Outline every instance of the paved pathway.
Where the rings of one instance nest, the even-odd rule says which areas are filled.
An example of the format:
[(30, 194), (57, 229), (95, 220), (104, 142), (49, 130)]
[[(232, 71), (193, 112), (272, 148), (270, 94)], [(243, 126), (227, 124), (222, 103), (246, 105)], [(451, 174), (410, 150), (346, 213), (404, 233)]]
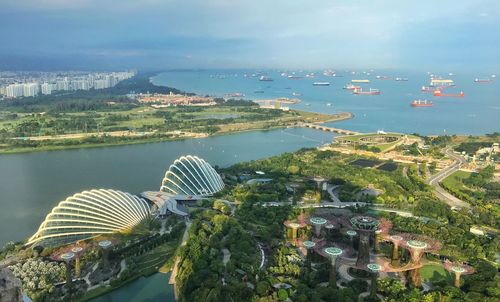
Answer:
[(436, 196), (443, 201), (452, 207), (465, 208), (470, 208), (470, 205), (466, 202), (459, 199), (449, 193), (440, 186), (440, 182), (461, 168), (462, 165), (466, 163), (466, 160), (461, 156), (454, 153), (451, 149), (451, 146), (443, 150), (446, 155), (454, 160), (453, 164), (443, 169), (439, 172), (431, 176), (427, 180), (428, 184), (432, 185), (435, 189)]

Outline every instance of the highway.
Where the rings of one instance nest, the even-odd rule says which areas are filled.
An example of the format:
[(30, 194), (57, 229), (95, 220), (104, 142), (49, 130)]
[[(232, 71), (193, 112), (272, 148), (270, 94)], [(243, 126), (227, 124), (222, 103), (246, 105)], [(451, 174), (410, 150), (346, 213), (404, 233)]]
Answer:
[(427, 182), (435, 188), (435, 192), (437, 197), (449, 205), (453, 208), (469, 208), (470, 206), (468, 203), (461, 200), (450, 194), (440, 186), (440, 182), (461, 168), (467, 161), (461, 156), (454, 153), (451, 149), (451, 147), (444, 148), (444, 153), (449, 157), (453, 159), (454, 163), (446, 168), (428, 178)]

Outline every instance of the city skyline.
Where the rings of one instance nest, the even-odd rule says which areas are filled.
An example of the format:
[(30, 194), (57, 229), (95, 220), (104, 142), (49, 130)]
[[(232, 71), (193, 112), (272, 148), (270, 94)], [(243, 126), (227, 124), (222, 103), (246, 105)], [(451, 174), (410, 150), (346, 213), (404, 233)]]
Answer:
[(500, 43), (494, 31), (500, 24), (500, 3), (488, 0), (471, 2), (441, 1), (438, 5), (430, 1), (411, 3), (395, 1), (360, 2), (335, 1), (326, 3), (299, 1), (293, 3), (278, 1), (273, 3), (248, 1), (234, 3), (230, 1), (189, 1), (181, 3), (173, 1), (123, 1), (118, 5), (110, 1), (82, 1), (50, 0), (41, 2), (5, 0), (0, 13), (0, 33), (4, 38), (0, 51), (0, 69), (42, 70), (57, 69), (106, 69), (129, 68), (152, 69), (193, 68), (381, 68), (401, 68), (422, 69), (426, 68), (475, 69), (497, 72), (496, 55), (500, 49)]

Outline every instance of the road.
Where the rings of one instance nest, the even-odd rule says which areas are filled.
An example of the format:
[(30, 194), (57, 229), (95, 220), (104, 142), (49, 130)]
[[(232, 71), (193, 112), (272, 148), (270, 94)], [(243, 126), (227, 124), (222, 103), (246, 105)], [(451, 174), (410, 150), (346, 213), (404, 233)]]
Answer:
[(444, 169), (428, 178), (427, 182), (435, 188), (435, 193), (438, 198), (446, 203), (453, 208), (469, 208), (470, 206), (468, 203), (461, 200), (450, 194), (440, 186), (440, 182), (461, 168), (467, 161), (461, 156), (454, 153), (451, 149), (451, 147), (448, 147), (443, 150), (446, 155), (454, 160), (453, 164)]

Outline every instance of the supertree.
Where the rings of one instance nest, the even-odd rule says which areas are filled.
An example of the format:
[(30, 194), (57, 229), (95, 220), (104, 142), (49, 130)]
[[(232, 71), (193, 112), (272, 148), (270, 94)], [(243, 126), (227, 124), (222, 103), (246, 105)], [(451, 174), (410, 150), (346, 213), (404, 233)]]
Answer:
[(284, 225), (288, 228), (290, 228), (292, 231), (291, 239), (294, 246), (298, 245), (297, 237), (298, 229), (303, 228), (307, 226), (307, 224), (305, 221), (305, 217), (302, 213), (298, 218), (297, 220), (288, 220), (284, 221)]
[(113, 246), (113, 242), (110, 240), (102, 240), (97, 243), (97, 244), (101, 250), (102, 254), (102, 264), (105, 269), (109, 268), (109, 252), (112, 248)]
[(75, 258), (75, 254), (72, 252), (65, 252), (67, 253), (63, 253), (56, 256), (56, 259), (59, 259), (59, 261), (63, 261), (65, 263), (66, 269), (66, 285), (69, 289), (71, 286), (72, 282), (71, 265), (71, 261)]
[(471, 266), (465, 264), (459, 263), (454, 263), (448, 260), (446, 260), (443, 264), (444, 268), (448, 271), (454, 273), (455, 277), (454, 281), (454, 285), (458, 288), (460, 287), (460, 279), (462, 275), (467, 275), (475, 273), (475, 269)]
[(424, 254), (425, 253), (439, 250), (441, 247), (441, 243), (434, 239), (423, 236), (412, 234), (402, 234), (404, 239), (401, 243), (401, 246), (408, 250), (410, 253), (410, 258), (409, 265), (415, 267), (409, 270), (410, 276), (413, 286), (417, 287), (421, 287), (421, 278), (420, 276), (421, 260)]
[(389, 235), (391, 236), (386, 236), (386, 240), (390, 241), (393, 245), (393, 251), (391, 257), (392, 265), (397, 267), (400, 263), (399, 260), (399, 247), (400, 245), (404, 240), (403, 236), (399, 235)]
[(352, 230), (347, 230), (346, 233), (347, 236), (349, 237), (350, 241), (351, 248), (354, 249), (354, 237), (358, 235), (358, 233), (356, 231)]
[(335, 229), (335, 225), (332, 223), (330, 222), (325, 225), (325, 229), (328, 231), (331, 231)]
[(321, 228), (322, 226), (327, 224), (328, 221), (325, 218), (321, 217), (311, 217), (309, 221), (314, 227), (314, 231), (316, 238), (319, 238), (321, 234)]
[(58, 261), (57, 256), (58, 255), (66, 253), (72, 253), (74, 254), (75, 264), (75, 277), (80, 277), (81, 270), (80, 267), (80, 258), (81, 256), (87, 248), (87, 244), (82, 242), (72, 245), (66, 246), (60, 249), (55, 253), (53, 258)]
[(383, 267), (380, 264), (376, 263), (368, 263), (366, 267), (371, 273), (371, 283), (370, 296), (373, 298), (375, 298), (377, 290), (377, 278), (379, 274)]
[(302, 241), (302, 245), (306, 250), (306, 257), (310, 258), (312, 255), (312, 253), (316, 244), (316, 243), (312, 241), (306, 240), (307, 241)]
[(375, 234), (375, 231), (379, 229), (380, 221), (374, 217), (366, 216), (355, 216), (350, 219), (350, 223), (352, 227), (359, 235), (358, 253), (357, 262), (357, 266), (364, 266), (368, 264), (370, 260), (370, 237)]
[(80, 261), (80, 257), (84, 250), (85, 249), (81, 246), (75, 246), (71, 248), (71, 252), (75, 254), (75, 275), (76, 277), (80, 277), (81, 272)]
[(336, 287), (337, 277), (336, 278), (337, 271), (336, 266), (337, 268), (337, 261), (338, 257), (342, 255), (344, 252), (344, 250), (338, 247), (334, 246), (329, 246), (325, 247), (325, 242), (323, 241), (319, 241), (315, 246), (316, 253), (320, 255), (329, 259), (331, 263), (331, 268), (330, 272), (329, 283), (331, 287)]
[(316, 243), (312, 241), (306, 240), (307, 241), (302, 241), (301, 244), (306, 250), (306, 266), (308, 270), (310, 269), (311, 259), (313, 254), (314, 248), (316, 245)]

